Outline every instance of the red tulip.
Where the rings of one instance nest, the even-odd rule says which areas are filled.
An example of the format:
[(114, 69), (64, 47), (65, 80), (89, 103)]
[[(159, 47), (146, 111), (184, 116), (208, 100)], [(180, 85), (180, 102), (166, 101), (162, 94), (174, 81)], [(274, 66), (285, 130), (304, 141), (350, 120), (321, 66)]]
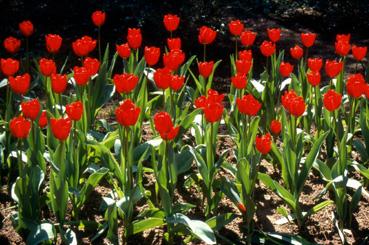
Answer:
[(36, 120), (40, 112), (41, 108), (41, 106), (38, 99), (31, 99), (33, 100), (26, 101), (21, 103), (21, 107), (24, 117), (31, 119), (32, 121)]
[(291, 63), (285, 62), (281, 62), (279, 69), (279, 71), (282, 77), (289, 77), (293, 70), (293, 65), (289, 64)]
[(156, 65), (159, 60), (160, 56), (160, 48), (156, 47), (145, 47), (144, 52), (144, 56), (146, 63), (150, 66)]
[(336, 37), (336, 42), (340, 42), (341, 41), (350, 43), (351, 34), (337, 34)]
[(66, 112), (69, 118), (74, 121), (79, 121), (81, 119), (83, 112), (83, 105), (81, 101), (77, 101), (70, 104), (66, 105)]
[(240, 211), (242, 213), (246, 213), (247, 211), (247, 210), (244, 204), (240, 203), (239, 204), (238, 202), (237, 207)]
[(367, 47), (365, 46), (361, 47), (354, 45), (352, 47), (352, 53), (354, 57), (357, 61), (362, 61), (366, 55), (367, 51)]
[(52, 118), (51, 120), (50, 118), (51, 129), (54, 136), (56, 138), (61, 141), (63, 141), (67, 139), (70, 133), (71, 128), (72, 126), (72, 122), (70, 118), (59, 118), (61, 119)]
[(252, 60), (248, 60), (245, 59), (241, 60), (237, 60), (235, 66), (236, 64), (236, 69), (237, 73), (243, 74), (247, 74), (250, 70), (252, 64)]
[(175, 127), (174, 126), (172, 120), (170, 116), (167, 112), (159, 112), (154, 115), (154, 123), (156, 131), (158, 131), (160, 135), (163, 140), (173, 140), (178, 134), (179, 130), (179, 126)]
[(170, 50), (177, 49), (181, 49), (181, 39), (179, 38), (168, 38), (167, 41), (167, 45), (169, 49)]
[(247, 30), (242, 32), (240, 37), (242, 45), (246, 47), (252, 46), (256, 38), (257, 33), (255, 32), (249, 31), (251, 30)]
[(56, 65), (54, 61), (54, 60), (51, 59), (41, 58), (39, 62), (39, 65), (40, 71), (42, 74), (42, 75), (47, 77), (54, 73), (56, 73)]
[(89, 71), (90, 76), (92, 76), (98, 73), (100, 66), (100, 61), (98, 59), (94, 58), (86, 57), (83, 62), (83, 66)]
[(181, 50), (169, 50), (171, 51), (163, 55), (163, 60), (164, 66), (168, 68), (172, 71), (174, 71), (176, 70), (184, 63), (185, 59), (185, 53)]
[(60, 35), (54, 34), (49, 34), (45, 36), (45, 38), (46, 48), (49, 53), (53, 53), (54, 54), (58, 52), (61, 46), (62, 42), (62, 37)]
[(269, 153), (271, 149), (272, 144), (271, 137), (271, 136), (268, 132), (267, 134), (260, 136), (256, 136), (256, 140), (255, 141), (256, 145), (256, 149), (262, 154), (265, 155)]
[(169, 69), (167, 68), (158, 68), (154, 73), (154, 80), (157, 87), (164, 90), (168, 88), (170, 85), (172, 77)]
[(219, 121), (220, 121), (221, 118), (224, 110), (224, 106), (220, 103), (207, 103), (207, 106), (203, 109), (205, 116), (206, 121), (212, 123)]
[(270, 124), (270, 132), (271, 130), (272, 134), (277, 135), (279, 135), (282, 129), (282, 125), (280, 121), (276, 120), (272, 120)]
[(198, 65), (199, 74), (203, 77), (205, 78), (209, 77), (213, 70), (214, 62), (212, 61), (208, 61), (210, 62), (199, 62)]
[(166, 14), (163, 19), (164, 27), (165, 25), (166, 30), (170, 32), (174, 31), (178, 28), (180, 21), (180, 17), (179, 17), (176, 15), (170, 14)]
[(297, 60), (301, 59), (301, 58), (303, 55), (303, 50), (300, 46), (296, 45), (292, 48), (290, 48), (290, 53), (291, 57)]
[(23, 36), (28, 37), (32, 35), (34, 31), (34, 27), (31, 21), (27, 20), (20, 22), (19, 25), (19, 29)]
[(234, 20), (232, 21), (231, 21), (228, 25), (230, 33), (235, 36), (240, 36), (244, 29), (244, 24), (239, 20)]
[(184, 84), (185, 78), (184, 76), (174, 75), (171, 78), (170, 84), (170, 88), (174, 91), (177, 91), (182, 88), (183, 84)]
[(272, 55), (275, 51), (275, 44), (273, 42), (267, 41), (263, 41), (263, 42), (260, 46), (260, 50), (263, 56), (268, 57)]
[(116, 50), (119, 55), (122, 59), (126, 59), (129, 58), (130, 54), (131, 50), (130, 52), (130, 48), (128, 44), (129, 43), (123, 43), (125, 44), (117, 45), (116, 46)]
[(6, 76), (13, 76), (19, 69), (19, 61), (11, 58), (4, 59), (2, 57), (0, 62), (1, 64), (1, 69), (2, 73)]
[(3, 43), (4, 48), (10, 53), (15, 53), (19, 51), (21, 45), (21, 41), (18, 39), (11, 36), (5, 39)]
[(48, 122), (47, 112), (45, 110), (43, 111), (42, 111), (38, 121), (38, 124), (40, 128), (45, 128), (47, 126)]
[(246, 88), (247, 84), (247, 78), (245, 74), (239, 74), (237, 73), (236, 75), (231, 78), (231, 81), (233, 85), (236, 89), (242, 89)]
[(211, 28), (210, 28), (206, 26), (202, 26), (199, 31), (198, 40), (200, 44), (206, 45), (210, 44), (215, 40), (217, 33), (216, 31)]
[(333, 78), (337, 76), (342, 70), (343, 68), (343, 63), (339, 61), (333, 60), (326, 60), (325, 67), (326, 74), (331, 78)]
[(306, 107), (304, 100), (302, 97), (297, 95), (294, 90), (288, 90), (290, 91), (286, 91), (282, 97), (282, 104), (285, 109), (292, 115), (296, 117), (298, 117), (302, 115), (305, 111), (305, 107)]
[(303, 45), (308, 48), (312, 46), (313, 46), (314, 43), (317, 35), (314, 33), (301, 33), (301, 40)]
[(224, 98), (224, 94), (220, 94), (216, 91), (209, 88), (207, 97), (203, 96), (201, 96), (195, 100), (195, 104), (196, 108), (201, 108), (203, 111), (205, 115), (205, 119), (209, 122), (211, 123), (216, 122), (220, 120), (222, 116), (224, 108), (222, 102)]
[(350, 50), (350, 46), (349, 42), (341, 41), (339, 41), (335, 43), (335, 51), (338, 55), (343, 56), (347, 56), (347, 54), (348, 54)]
[(25, 74), (14, 77), (12, 76), (9, 77), (9, 84), (13, 92), (19, 94), (25, 95), (28, 91), (29, 90), (31, 77), (30, 76), (28, 73), (25, 73)]
[(364, 87), (364, 94), (367, 100), (368, 98), (369, 100), (369, 84), (365, 84)]
[(130, 48), (134, 49), (138, 49), (141, 45), (142, 41), (142, 37), (141, 30), (138, 28), (128, 28), (127, 40)]
[(10, 131), (13, 136), (19, 139), (25, 139), (28, 137), (31, 127), (31, 122), (23, 117), (24, 116), (19, 116), (14, 118), (10, 121), (9, 126)]
[(323, 60), (320, 58), (308, 58), (308, 66), (311, 71), (318, 72), (320, 71), (323, 64)]
[(93, 12), (91, 16), (91, 19), (94, 25), (98, 27), (101, 27), (105, 22), (106, 15), (105, 12), (98, 10), (94, 12)]
[(243, 51), (239, 51), (238, 56), (239, 59), (242, 60), (250, 60), (250, 62), (253, 58), (252, 54), (252, 50), (241, 50)]
[(340, 107), (342, 100), (342, 95), (334, 90), (332, 89), (330, 89), (325, 95), (324, 93), (323, 102), (324, 106), (327, 110), (332, 112)]
[(241, 114), (247, 115), (249, 116), (253, 116), (257, 115), (257, 114), (261, 108), (261, 103), (257, 100), (250, 94), (249, 94), (242, 96), (242, 99), (238, 98), (236, 100), (237, 107)]
[(136, 86), (139, 80), (139, 79), (137, 76), (133, 74), (124, 73), (122, 74), (115, 74), (113, 78), (113, 79), (117, 92), (121, 94), (121, 93), (125, 93), (127, 94), (133, 91), (133, 90)]
[(72, 47), (74, 52), (77, 56), (84, 57), (86, 56), (95, 49), (96, 45), (96, 40), (95, 40), (88, 36), (83, 36), (82, 38), (78, 39), (72, 43)]
[(79, 67), (75, 66), (73, 69), (73, 76), (77, 85), (81, 86), (85, 86), (88, 82), (90, 78), (90, 73), (88, 69), (84, 67)]
[(51, 75), (51, 83), (52, 89), (54, 93), (61, 94), (66, 90), (67, 86), (67, 82), (68, 80), (67, 75), (60, 74), (56, 74), (54, 73), (52, 74)]
[(312, 70), (307, 73), (307, 79), (309, 83), (313, 86), (318, 86), (320, 84), (321, 80), (321, 76), (319, 71), (312, 71)]
[(268, 28), (267, 31), (268, 36), (270, 40), (274, 43), (278, 42), (280, 40), (281, 30), (280, 28)]
[(121, 125), (125, 127), (129, 127), (135, 125), (139, 117), (141, 111), (139, 107), (135, 107), (137, 106), (129, 99), (126, 99), (116, 108), (115, 113), (117, 122)]
[(355, 74), (351, 74), (347, 79), (346, 86), (347, 94), (352, 97), (355, 98), (359, 98), (363, 93), (364, 92), (366, 83), (363, 75), (359, 73)]

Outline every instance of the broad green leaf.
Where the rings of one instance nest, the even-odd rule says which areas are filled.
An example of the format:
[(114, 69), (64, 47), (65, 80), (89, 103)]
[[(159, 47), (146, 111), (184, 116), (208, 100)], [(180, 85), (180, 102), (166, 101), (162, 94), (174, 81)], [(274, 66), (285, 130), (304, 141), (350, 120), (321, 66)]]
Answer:
[(27, 244), (38, 244), (49, 241), (54, 240), (56, 232), (55, 233), (55, 229), (53, 225), (49, 223), (42, 223), (31, 230), (27, 238)]

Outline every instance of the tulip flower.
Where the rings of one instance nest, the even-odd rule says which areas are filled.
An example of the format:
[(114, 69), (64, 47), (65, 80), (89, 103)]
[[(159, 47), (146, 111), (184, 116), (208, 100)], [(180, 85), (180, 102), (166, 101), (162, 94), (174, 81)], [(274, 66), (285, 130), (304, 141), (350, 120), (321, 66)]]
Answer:
[(116, 119), (119, 124), (124, 127), (129, 127), (135, 125), (137, 121), (141, 111), (139, 107), (136, 107), (134, 103), (129, 99), (128, 99), (126, 100), (125, 100), (117, 107), (115, 111)]
[(83, 112), (83, 105), (81, 101), (77, 101), (70, 104), (66, 105), (66, 112), (69, 118), (74, 121), (79, 121), (81, 119)]
[(301, 59), (301, 58), (303, 55), (303, 50), (300, 46), (296, 45), (294, 47), (290, 48), (290, 53), (291, 57), (297, 60)]
[(9, 124), (10, 133), (16, 138), (21, 139), (25, 139), (28, 137), (31, 127), (31, 122), (23, 117), (24, 116), (19, 116), (12, 119)]
[(60, 35), (54, 34), (47, 34), (45, 37), (46, 48), (49, 53), (53, 53), (54, 54), (58, 52), (61, 46), (62, 42), (62, 37)]
[(206, 97), (201, 96), (195, 100), (195, 106), (202, 109), (205, 115), (205, 120), (206, 118), (207, 122), (213, 123), (219, 121), (221, 118), (223, 113), (224, 107), (222, 103), (222, 102), (224, 98), (224, 94), (219, 94), (217, 91), (210, 89), (208, 91), (208, 96)]
[(239, 20), (235, 20), (231, 21), (228, 25), (229, 30), (232, 35), (236, 36), (240, 36), (244, 29), (244, 24)]
[(302, 115), (305, 111), (306, 106), (303, 98), (302, 97), (297, 95), (294, 90), (288, 90), (290, 91), (286, 91), (282, 97), (282, 104), (285, 109), (292, 115), (296, 117), (298, 117)]
[(88, 36), (83, 36), (82, 38), (78, 39), (72, 43), (72, 47), (74, 52), (77, 56), (84, 57), (86, 56), (96, 48), (96, 40), (95, 40)]
[(14, 54), (15, 53), (19, 51), (21, 45), (21, 41), (18, 39), (11, 36), (9, 37), (8, 37), (4, 40), (3, 45), (7, 52)]
[(166, 112), (159, 112), (154, 115), (154, 123), (156, 131), (159, 133), (162, 139), (167, 141), (169, 140), (173, 140), (178, 134), (180, 127), (178, 126), (175, 127), (171, 119), (170, 115)]
[(167, 45), (170, 51), (171, 50), (178, 49), (180, 50), (181, 48), (181, 39), (179, 38), (168, 38), (167, 41)]
[(270, 40), (274, 43), (278, 42), (280, 39), (281, 33), (281, 29), (279, 28), (268, 28), (267, 31), (268, 36)]
[(367, 47), (365, 46), (360, 47), (360, 46), (353, 45), (352, 48), (352, 53), (354, 57), (357, 61), (362, 61), (365, 57), (367, 53)]
[(174, 75), (172, 75), (170, 82), (170, 88), (174, 91), (176, 92), (177, 91), (182, 88), (184, 84), (185, 78), (184, 76)]
[(334, 90), (333, 89), (329, 89), (327, 93), (324, 94), (323, 101), (324, 106), (327, 110), (331, 112), (339, 108), (341, 104), (342, 100), (342, 95)]
[(261, 108), (261, 103), (257, 100), (250, 94), (246, 94), (248, 95), (244, 95), (241, 99), (239, 98), (236, 99), (236, 101), (237, 107), (241, 114), (247, 115), (250, 116), (256, 116)]
[(303, 45), (307, 48), (312, 47), (314, 43), (317, 35), (315, 34), (317, 33), (301, 33), (301, 40)]
[(93, 58), (88, 57), (83, 60), (83, 65), (88, 71), (90, 75), (91, 76), (92, 76), (98, 73), (100, 66), (100, 61), (98, 59), (94, 58)]
[(19, 29), (22, 34), (24, 37), (28, 37), (32, 35), (34, 31), (34, 27), (31, 21), (27, 20), (20, 22), (19, 25)]
[(359, 98), (362, 95), (365, 88), (364, 87), (366, 83), (363, 75), (359, 73), (355, 74), (351, 74), (347, 79), (346, 86), (347, 94), (351, 97), (355, 98)]
[(181, 50), (169, 50), (171, 51), (163, 55), (163, 60), (164, 66), (171, 70), (171, 71), (175, 71), (184, 63), (185, 59), (185, 53)]
[(345, 41), (337, 41), (335, 44), (335, 50), (336, 54), (340, 55), (341, 56), (347, 56), (350, 50), (350, 43)]
[(242, 45), (246, 47), (248, 47), (252, 46), (255, 41), (257, 33), (253, 32), (249, 30), (247, 30), (242, 32), (240, 37)]
[(5, 59), (1, 58), (0, 63), (2, 73), (6, 76), (13, 76), (19, 69), (19, 61), (14, 59), (10, 58)]
[(337, 34), (336, 37), (336, 42), (340, 42), (341, 41), (345, 42), (350, 43), (351, 35), (352, 34)]
[(272, 134), (277, 135), (279, 135), (282, 129), (282, 125), (280, 121), (276, 120), (272, 120), (270, 124), (270, 132), (271, 130)]
[(238, 60), (236, 60), (235, 65), (236, 65), (236, 69), (237, 73), (244, 74), (248, 74), (252, 65), (252, 60), (242, 59)]
[(67, 75), (63, 74), (59, 74), (53, 73), (50, 78), (51, 78), (51, 86), (54, 93), (61, 94), (66, 90), (67, 86), (67, 82), (68, 80)]
[(160, 58), (160, 48), (156, 47), (145, 47), (144, 52), (144, 56), (146, 63), (150, 66), (156, 65)]
[(175, 31), (178, 27), (180, 22), (180, 17), (179, 17), (176, 15), (170, 14), (166, 14), (163, 19), (163, 22), (165, 27), (167, 31), (171, 32)]
[(128, 94), (129, 93), (133, 91), (133, 90), (136, 86), (139, 80), (139, 79), (136, 75), (132, 74), (125, 73), (121, 74), (115, 74), (113, 78), (113, 81), (115, 85), (116, 89), (117, 92), (121, 94), (122, 93)]
[(311, 71), (318, 72), (321, 70), (323, 64), (323, 60), (320, 58), (308, 58), (308, 66)]
[(40, 112), (41, 108), (41, 106), (38, 99), (31, 99), (33, 100), (26, 101), (21, 103), (21, 107), (24, 117), (31, 119), (32, 121), (36, 120)]
[(260, 46), (260, 50), (263, 56), (268, 57), (275, 53), (275, 43), (268, 41), (265, 40)]
[(199, 62), (198, 65), (199, 74), (203, 77), (206, 78), (208, 78), (212, 72), (213, 71), (214, 63), (213, 61), (208, 61), (210, 62)]
[(41, 58), (39, 62), (39, 67), (41, 72), (43, 76), (48, 77), (52, 75), (50, 74), (56, 73), (56, 65), (54, 61), (54, 60), (51, 59)]
[(164, 90), (168, 88), (170, 86), (171, 78), (171, 74), (169, 69), (167, 68), (158, 68), (154, 73), (154, 80), (157, 87)]
[(130, 48), (128, 44), (128, 43), (123, 43), (125, 44), (117, 45), (116, 46), (116, 50), (118, 54), (122, 59), (126, 59), (129, 58), (130, 54), (131, 50), (130, 52)]
[(73, 76), (77, 85), (81, 86), (85, 86), (89, 80), (91, 75), (90, 74), (89, 70), (85, 67), (79, 67), (75, 66), (73, 69)]
[(211, 28), (206, 26), (202, 26), (199, 31), (198, 39), (199, 43), (204, 45), (208, 45), (214, 42), (215, 38), (216, 38), (217, 32)]
[(29, 74), (27, 73), (25, 73), (25, 74), (14, 77), (12, 76), (9, 77), (9, 84), (11, 88), (14, 93), (19, 94), (25, 95), (28, 91), (30, 86), (30, 82), (31, 78)]
[(42, 111), (38, 121), (38, 124), (40, 128), (45, 128), (47, 126), (48, 122), (47, 112), (45, 110), (43, 111)]
[(271, 136), (268, 132), (267, 134), (259, 136), (256, 136), (255, 142), (256, 148), (261, 154), (265, 155), (269, 153), (271, 149), (272, 143)]
[(342, 71), (343, 67), (343, 63), (341, 61), (331, 60), (326, 60), (325, 67), (325, 71), (326, 73), (331, 79), (335, 77)]
[(68, 137), (69, 136), (72, 125), (72, 122), (70, 118), (61, 118), (59, 119), (53, 118), (50, 119), (51, 130), (55, 138), (56, 138), (61, 141), (65, 141)]
[(251, 61), (253, 59), (252, 50), (241, 50), (243, 51), (239, 51), (238, 56), (239, 59), (242, 60), (249, 60)]
[(247, 85), (247, 78), (245, 74), (239, 74), (237, 73), (236, 75), (231, 78), (231, 81), (233, 85), (236, 89), (245, 89)]
[(293, 70), (293, 65), (289, 64), (291, 63), (285, 62), (281, 62), (279, 69), (279, 71), (282, 77), (289, 77)]
[(94, 12), (93, 12), (91, 16), (91, 19), (94, 25), (98, 27), (101, 27), (105, 22), (106, 16), (105, 12), (98, 10)]
[(313, 86), (318, 86), (320, 84), (321, 80), (321, 76), (319, 71), (311, 71), (313, 70), (309, 71), (306, 75), (307, 75), (307, 79), (309, 83)]
[(128, 28), (127, 40), (130, 48), (134, 49), (138, 49), (141, 45), (142, 41), (142, 38), (141, 29), (137, 28)]

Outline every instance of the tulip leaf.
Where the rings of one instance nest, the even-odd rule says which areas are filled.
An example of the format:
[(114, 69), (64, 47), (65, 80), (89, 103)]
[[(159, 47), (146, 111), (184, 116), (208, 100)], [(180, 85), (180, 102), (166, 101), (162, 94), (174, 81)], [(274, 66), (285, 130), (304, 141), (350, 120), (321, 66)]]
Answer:
[(31, 230), (27, 238), (27, 244), (38, 244), (49, 241), (54, 240), (56, 232), (54, 227), (52, 224), (48, 223), (42, 223)]
[(161, 226), (164, 224), (165, 224), (164, 218), (156, 217), (150, 217), (143, 220), (137, 221), (132, 222), (127, 228), (127, 233), (128, 235), (132, 235), (137, 234), (146, 230), (152, 229), (156, 227)]
[(206, 222), (209, 226), (209, 227), (215, 231), (217, 231), (221, 229), (226, 225), (233, 221), (235, 218), (240, 217), (236, 214), (232, 213), (224, 213), (226, 214), (222, 214), (215, 216), (211, 217), (210, 219), (206, 220)]

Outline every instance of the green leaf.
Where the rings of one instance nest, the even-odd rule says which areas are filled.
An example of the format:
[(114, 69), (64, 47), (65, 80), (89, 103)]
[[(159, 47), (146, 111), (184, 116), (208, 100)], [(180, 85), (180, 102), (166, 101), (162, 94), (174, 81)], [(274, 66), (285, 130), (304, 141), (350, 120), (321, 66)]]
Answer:
[(49, 223), (42, 223), (31, 230), (27, 238), (27, 244), (39, 244), (44, 242), (53, 240), (55, 237), (55, 233), (56, 235), (55, 229), (53, 225)]
[(280, 233), (271, 232), (267, 232), (265, 233), (264, 233), (269, 239), (273, 241), (277, 240), (285, 242), (285, 243), (282, 244), (300, 245), (314, 245), (316, 244), (312, 243), (297, 235), (279, 234)]
[(132, 222), (127, 229), (127, 234), (132, 235), (142, 232), (146, 230), (151, 229), (162, 225), (166, 222), (164, 222), (164, 218), (156, 217), (150, 217), (143, 220), (137, 221)]
[(68, 245), (75, 245), (79, 244), (77, 242), (77, 237), (74, 231), (70, 229), (68, 229), (65, 234), (65, 239)]
[(189, 150), (183, 150), (178, 154), (176, 155), (174, 164), (176, 169), (177, 175), (182, 174), (186, 172), (191, 168), (193, 160), (194, 159), (193, 156)]
[(216, 244), (216, 239), (213, 231), (209, 226), (208, 224), (202, 221), (196, 220), (192, 220), (183, 214), (177, 213), (172, 216), (166, 218), (168, 223), (178, 224), (182, 224), (189, 228), (193, 234), (208, 244)]
[(233, 213), (224, 213), (226, 214), (222, 214), (215, 216), (214, 216), (207, 220), (206, 221), (210, 228), (216, 231), (220, 230), (221, 229), (226, 225), (233, 221), (235, 218), (239, 217), (239, 216)]
[(314, 214), (318, 212), (322, 209), (334, 203), (334, 201), (330, 200), (326, 200), (314, 206), (307, 212), (307, 216)]

